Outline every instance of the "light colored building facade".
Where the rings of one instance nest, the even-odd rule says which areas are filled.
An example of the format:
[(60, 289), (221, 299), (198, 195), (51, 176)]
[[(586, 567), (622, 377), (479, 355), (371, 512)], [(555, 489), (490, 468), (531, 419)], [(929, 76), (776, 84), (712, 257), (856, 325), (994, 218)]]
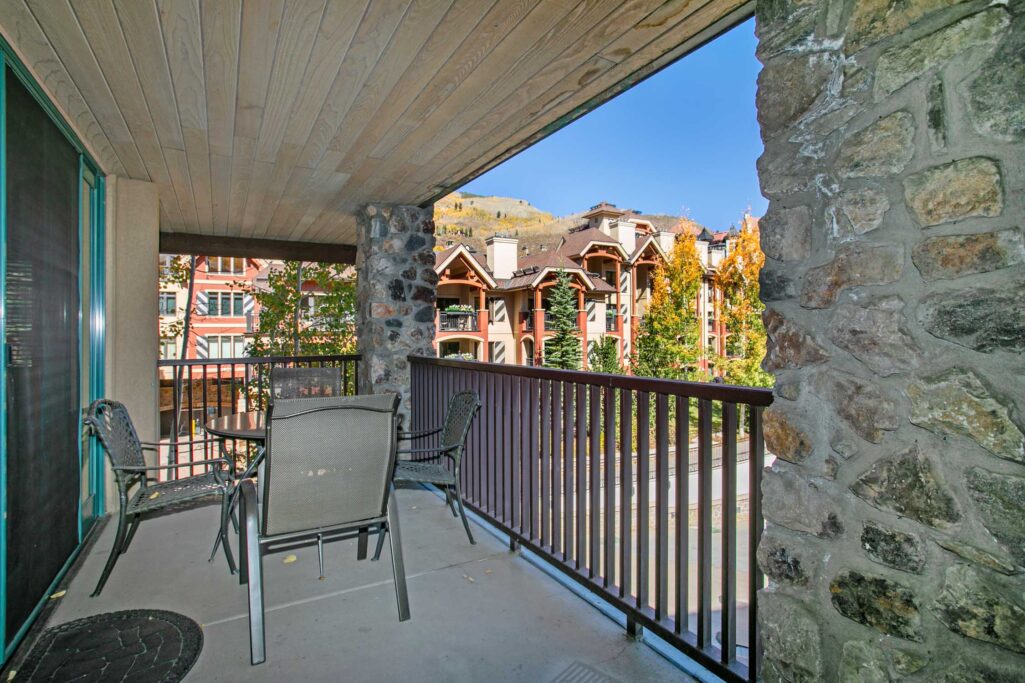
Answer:
[(695, 304), (704, 333), (700, 337), (703, 370), (710, 369), (708, 358), (725, 353), (725, 330), (721, 315), (722, 295), (715, 283), (715, 272), (730, 248), (732, 232), (713, 233), (686, 222), (665, 231), (635, 214), (603, 201), (582, 217), (588, 222), (571, 229), (556, 245), (541, 248), (533, 254), (521, 252), (517, 239), (498, 235), (488, 238), (484, 256), (463, 245), (454, 245), (436, 254), (435, 271), (439, 274), (435, 349), (441, 357), (457, 354), (485, 361), (515, 364), (542, 364), (544, 359), (544, 340), (552, 335), (545, 324), (549, 290), (555, 283), (559, 270), (568, 273), (578, 297), (578, 330), (583, 330), (581, 341), (584, 369), (591, 349), (606, 334), (617, 340), (622, 364), (628, 365), (640, 324), (651, 303), (653, 281), (657, 267), (665, 262), (677, 238), (686, 230), (692, 231), (705, 275)]

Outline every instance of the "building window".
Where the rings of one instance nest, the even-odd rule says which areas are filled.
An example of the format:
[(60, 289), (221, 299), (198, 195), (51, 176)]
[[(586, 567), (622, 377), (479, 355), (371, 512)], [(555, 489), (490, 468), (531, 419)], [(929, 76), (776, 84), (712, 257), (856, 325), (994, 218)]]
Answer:
[(172, 270), (176, 256), (168, 254), (161, 254), (159, 257), (160, 277), (164, 278), (168, 278), (172, 275)]
[(159, 292), (159, 315), (166, 316), (170, 316), (175, 315), (177, 311), (176, 298), (176, 292)]
[(178, 358), (177, 344), (177, 340), (173, 339), (162, 339), (160, 342), (160, 359), (165, 360), (173, 360)]
[(234, 317), (240, 317), (244, 315), (244, 294), (240, 293), (226, 292), (208, 292), (208, 304), (207, 313), (211, 316)]
[(242, 275), (245, 271), (245, 258), (231, 257), (211, 257), (206, 259), (208, 273), (221, 274)]
[(240, 358), (245, 357), (245, 339), (243, 335), (207, 335), (206, 337), (208, 348), (208, 358)]

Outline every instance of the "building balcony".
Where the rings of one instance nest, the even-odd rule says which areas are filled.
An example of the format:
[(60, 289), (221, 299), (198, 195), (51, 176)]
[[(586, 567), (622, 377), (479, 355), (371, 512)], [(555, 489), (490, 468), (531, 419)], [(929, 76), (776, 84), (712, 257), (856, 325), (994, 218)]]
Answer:
[[(145, 521), (144, 528), (118, 563), (100, 597), (88, 598), (113, 544), (114, 524), (100, 526), (48, 622), (49, 627), (93, 614), (147, 606), (177, 611), (203, 625), (204, 649), (189, 679), (273, 681), (300, 674), (309, 680), (331, 680), (340, 669), (352, 680), (571, 680), (573, 675), (618, 681), (692, 680), (677, 666), (695, 667), (694, 659), (729, 681), (748, 679), (749, 641), (756, 634), (749, 618), (751, 594), (762, 585), (749, 549), (756, 546), (762, 522), (747, 512), (759, 496), (758, 478), (765, 459), (759, 418), (772, 393), (766, 390), (622, 377), (524, 367), (413, 357), (412, 364), (413, 430), (441, 423), (449, 395), (461, 387), (475, 387), (484, 404), (468, 435), (460, 480), (479, 543), (470, 546), (439, 491), (411, 486), (397, 490), (412, 617), (407, 623), (396, 620), (388, 559), (358, 561), (355, 543), (328, 544), (324, 547), (326, 578), (319, 580), (317, 547), (297, 550), (289, 564), (273, 555), (264, 559), (268, 660), (256, 668), (249, 664), (247, 593), (219, 556), (207, 562), (217, 525), (216, 501)], [(268, 370), (277, 366), (337, 366), (345, 394), (355, 393), (359, 356), (161, 361), (176, 376), (168, 390), (177, 418), (162, 440), (159, 461), (178, 463), (217, 456), (202, 444), (204, 419), (266, 406)], [(651, 632), (644, 642), (624, 639), (623, 629)], [(681, 418), (691, 423), (689, 442), (679, 442)], [(238, 459), (252, 454), (228, 441)], [(502, 447), (507, 434), (518, 434), (510, 450)]]
[(614, 315), (607, 315), (605, 322), (605, 331), (608, 332), (615, 333), (620, 331), (619, 317), (613, 314)]
[(480, 328), (478, 314), (475, 312), (446, 312), (442, 311), (438, 313), (438, 332), (479, 332)]

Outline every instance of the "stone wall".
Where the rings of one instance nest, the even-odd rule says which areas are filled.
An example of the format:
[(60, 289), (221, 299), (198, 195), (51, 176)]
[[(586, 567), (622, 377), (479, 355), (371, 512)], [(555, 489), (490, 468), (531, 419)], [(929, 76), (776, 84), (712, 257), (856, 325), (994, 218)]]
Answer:
[(777, 246), (761, 277), (770, 342), (765, 366), (776, 375), (776, 400), (765, 416), (766, 439), (781, 459), (763, 479), (764, 511), (769, 525), (757, 555), (770, 583), (760, 601), (766, 680), (818, 681), (1025, 681), (1025, 353), (1025, 1), (961, 2), (942, 0), (765, 0), (758, 3), (759, 114), (766, 151), (759, 161), (761, 185), (771, 204), (762, 224), (762, 243)]
[(432, 344), (435, 332), (435, 302), (438, 277), (434, 270), (434, 232), (433, 207), (371, 205), (357, 211), (357, 280), (358, 350), (362, 355), (359, 380), (359, 393), (398, 393), (403, 396), (400, 413), (407, 428), (410, 407), (408, 354), (434, 355)]

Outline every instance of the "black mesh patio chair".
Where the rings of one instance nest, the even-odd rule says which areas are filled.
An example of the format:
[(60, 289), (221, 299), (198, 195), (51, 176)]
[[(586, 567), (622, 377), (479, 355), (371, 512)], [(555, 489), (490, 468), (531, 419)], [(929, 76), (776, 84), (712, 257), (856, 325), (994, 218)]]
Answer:
[[(466, 439), (473, 420), (482, 405), (476, 392), (460, 392), (450, 398), (443, 425), (437, 428), (419, 432), (404, 432), (399, 434), (399, 440), (414, 441), (438, 435), (438, 445), (398, 450), (398, 454), (411, 456), (410, 460), (399, 460), (396, 464), (394, 481), (401, 482), (429, 483), (443, 488), (446, 494), (446, 503), (451, 508), (453, 515), (461, 517), (466, 533), (471, 544), (475, 544), (465, 513), (459, 484), (461, 460), (465, 449)], [(380, 539), (373, 559), (378, 559), (381, 549)]]
[[(97, 436), (111, 463), (118, 487), (120, 502), (118, 524), (113, 547), (92, 596), (99, 595), (120, 555), (126, 552), (144, 516), (184, 502), (213, 495), (221, 495), (220, 527), (211, 558), (216, 554), (218, 546), (222, 546), (230, 569), (234, 574), (236, 566), (228, 541), (227, 527), (234, 476), (232, 463), (223, 457), (174, 464), (147, 466), (143, 454), (145, 450), (157, 451), (158, 444), (141, 442), (125, 406), (118, 402), (100, 398), (92, 403), (84, 420), (85, 428)], [(207, 470), (202, 474), (161, 482), (152, 480), (146, 475), (164, 470), (169, 471), (186, 467), (201, 467)], [(214, 443), (214, 439), (194, 442), (198, 444)]]
[(304, 367), (300, 368), (272, 368), (270, 376), (271, 398), (272, 402), (277, 399), (292, 399), (322, 397), (337, 397), (343, 395), (342, 386), (342, 377), (340, 369), (336, 367)]
[(272, 403), (268, 416), (262, 497), (257, 504), (256, 486), (252, 480), (241, 481), (241, 495), (240, 582), (248, 585), (251, 661), (255, 665), (266, 660), (262, 566), (263, 555), (314, 545), (318, 548), (321, 578), (324, 574), (323, 543), (357, 538), (361, 529), (373, 529), (383, 537), (387, 532), (391, 542), (393, 574), (400, 622), (410, 618), (397, 509), (391, 478), (396, 456), (396, 412), (399, 398), (394, 395), (367, 395), (352, 397), (278, 399)]

